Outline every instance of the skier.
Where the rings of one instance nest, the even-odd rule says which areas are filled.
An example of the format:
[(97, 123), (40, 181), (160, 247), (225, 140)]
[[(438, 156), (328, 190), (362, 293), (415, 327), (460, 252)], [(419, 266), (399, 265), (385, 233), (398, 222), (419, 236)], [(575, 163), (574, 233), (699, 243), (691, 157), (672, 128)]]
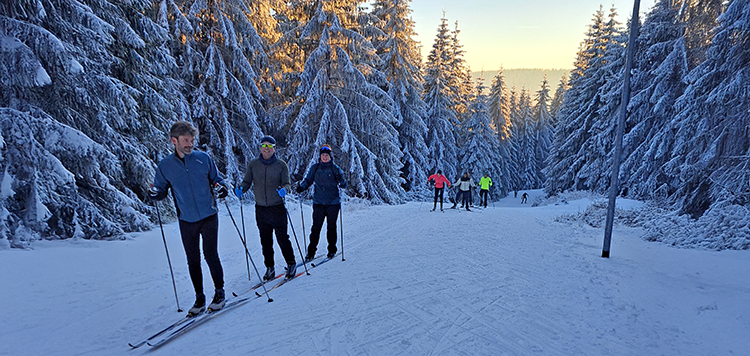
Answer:
[(197, 299), (187, 315), (194, 316), (204, 311), (206, 300), (203, 290), (203, 279), (200, 255), (200, 240), (203, 239), (203, 254), (208, 265), (215, 289), (214, 297), (208, 307), (212, 311), (221, 310), (225, 304), (223, 270), (218, 253), (218, 222), (216, 201), (212, 192), (212, 187), (218, 199), (226, 198), (228, 190), (213, 161), (209, 155), (203, 152), (193, 150), (195, 139), (198, 135), (198, 130), (188, 122), (178, 121), (173, 124), (170, 130), (170, 139), (175, 148), (174, 152), (159, 162), (152, 187), (148, 190), (150, 197), (155, 200), (161, 200), (167, 197), (167, 191), (170, 187), (177, 211), (182, 242), (187, 258), (189, 273)]
[(482, 178), (481, 178), (479, 183), (480, 191), (480, 206), (484, 205), (485, 209), (487, 206), (487, 202), (489, 193), (489, 189), (493, 184), (491, 179), (486, 172)]
[(315, 186), (313, 197), (313, 224), (311, 230), (307, 256), (304, 260), (309, 261), (313, 260), (317, 249), (324, 220), (327, 220), (327, 226), (328, 258), (333, 258), (337, 251), (336, 243), (337, 237), (336, 221), (341, 207), (339, 192), (338, 188), (346, 188), (347, 183), (343, 176), (343, 172), (340, 167), (333, 163), (332, 150), (329, 145), (323, 144), (319, 152), (319, 162), (312, 165), (303, 180), (297, 185), (296, 192), (301, 193), (314, 184)]
[(296, 272), (296, 263), (294, 253), (287, 230), (287, 213), (283, 199), (290, 188), (290, 181), (287, 164), (282, 160), (278, 159), (275, 153), (275, 139), (270, 136), (264, 136), (261, 140), (261, 155), (257, 158), (248, 163), (244, 179), (240, 186), (235, 189), (235, 194), (240, 198), (252, 185), (255, 198), (255, 213), (265, 265), (267, 269), (262, 279), (267, 281), (275, 278), (273, 235), (274, 231), (277, 241), (287, 265), (285, 278), (290, 279), (294, 277)]
[(458, 203), (460, 198), (463, 206), (461, 207), (465, 207), (467, 211), (471, 211), (469, 207), (470, 201), (470, 192), (471, 188), (474, 184), (468, 172), (465, 172), (461, 178), (453, 184), (457, 186), (459, 190), (459, 194), (457, 197), (456, 202)]
[(443, 175), (441, 170), (436, 170), (438, 172), (428, 177), (428, 181), (434, 186), (434, 205), (431, 211), (435, 211), (436, 209), (438, 199), (439, 197), (441, 207), (441, 211), (443, 211), (443, 200), (444, 190), (446, 186), (450, 188), (450, 181)]
[(525, 191), (522, 195), (521, 204), (525, 204), (527, 201), (528, 195)]

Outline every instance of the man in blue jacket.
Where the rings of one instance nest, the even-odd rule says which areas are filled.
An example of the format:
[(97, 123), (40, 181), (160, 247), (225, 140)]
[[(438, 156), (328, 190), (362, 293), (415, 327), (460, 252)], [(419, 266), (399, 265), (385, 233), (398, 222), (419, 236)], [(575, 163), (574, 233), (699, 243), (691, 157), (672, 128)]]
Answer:
[(203, 290), (203, 280), (200, 256), (200, 240), (202, 236), (204, 257), (209, 267), (215, 290), (214, 298), (208, 308), (213, 311), (223, 308), (225, 301), (223, 270), (218, 253), (218, 222), (216, 201), (213, 192), (220, 199), (226, 197), (228, 190), (213, 161), (209, 155), (200, 151), (193, 151), (194, 140), (198, 134), (197, 129), (188, 122), (178, 121), (170, 128), (170, 139), (175, 148), (174, 152), (159, 162), (152, 187), (148, 190), (150, 197), (155, 200), (163, 200), (167, 195), (169, 187), (176, 206), (183, 246), (186, 254), (190, 277), (195, 290), (196, 300), (188, 315), (193, 316), (204, 311), (206, 300)]
[(331, 147), (326, 144), (320, 148), (320, 162), (313, 164), (302, 181), (298, 185), (296, 190), (299, 194), (315, 183), (313, 198), (313, 222), (306, 260), (312, 260), (317, 249), (324, 220), (327, 220), (327, 226), (328, 258), (333, 258), (337, 251), (336, 243), (337, 237), (336, 220), (341, 207), (338, 187), (346, 188), (346, 181), (339, 166), (333, 163)]

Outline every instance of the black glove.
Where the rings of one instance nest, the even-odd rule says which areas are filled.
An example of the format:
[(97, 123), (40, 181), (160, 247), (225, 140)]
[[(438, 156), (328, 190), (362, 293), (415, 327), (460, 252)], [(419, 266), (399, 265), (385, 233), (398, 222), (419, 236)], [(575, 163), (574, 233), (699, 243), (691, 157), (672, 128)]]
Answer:
[(296, 192), (298, 193), (302, 193), (305, 189), (298, 184), (296, 187)]
[(158, 188), (151, 186), (148, 190), (148, 194), (150, 198), (154, 199), (155, 198), (158, 196), (159, 192)]
[(228, 191), (226, 187), (225, 186), (220, 184), (216, 184), (214, 188), (214, 191), (218, 199), (222, 199), (226, 197), (228, 195)]

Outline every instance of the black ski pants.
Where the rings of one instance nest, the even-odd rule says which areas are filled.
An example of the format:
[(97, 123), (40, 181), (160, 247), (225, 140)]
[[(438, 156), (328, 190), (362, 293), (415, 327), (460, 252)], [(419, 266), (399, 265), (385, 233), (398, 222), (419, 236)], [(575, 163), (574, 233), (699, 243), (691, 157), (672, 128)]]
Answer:
[(308, 256), (314, 256), (317, 250), (317, 246), (319, 242), (324, 220), (327, 221), (327, 245), (328, 254), (334, 254), (338, 251), (336, 246), (337, 238), (337, 231), (336, 222), (341, 206), (340, 204), (325, 205), (319, 204), (313, 204), (313, 222), (311, 230), (310, 241), (308, 248)]
[(264, 257), (264, 266), (271, 267), (275, 265), (274, 258), (273, 233), (275, 233), (277, 241), (287, 265), (296, 263), (293, 248), (287, 230), (287, 214), (284, 204), (267, 207), (256, 205), (255, 210), (256, 221), (260, 235), (260, 240)]
[(460, 189), (457, 197), (457, 201), (461, 203), (461, 207), (466, 208), (468, 209), (470, 204), (471, 194), (470, 190), (465, 191), (461, 190)]
[(223, 274), (223, 270), (218, 253), (218, 216), (215, 214), (199, 221), (190, 223), (180, 220), (179, 224), (183, 246), (186, 254), (189, 273), (196, 295), (203, 295), (203, 278), (201, 266), (200, 251), (201, 236), (203, 243), (203, 254), (209, 268), (215, 289), (223, 289), (224, 285)]
[(433, 210), (435, 210), (437, 205), (438, 199), (438, 197), (440, 202), (441, 208), (442, 211), (443, 207), (443, 201), (444, 191), (444, 187), (439, 188), (435, 187), (434, 196), (434, 203)]
[(480, 206), (482, 206), (483, 205), (486, 209), (487, 205), (488, 198), (489, 192), (489, 190), (483, 189), (481, 189), (480, 192)]

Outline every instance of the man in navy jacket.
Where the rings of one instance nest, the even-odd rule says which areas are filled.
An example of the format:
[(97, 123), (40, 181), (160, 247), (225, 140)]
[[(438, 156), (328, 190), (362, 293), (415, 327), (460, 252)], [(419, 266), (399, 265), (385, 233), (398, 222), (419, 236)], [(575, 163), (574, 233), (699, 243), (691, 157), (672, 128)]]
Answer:
[(214, 191), (219, 199), (226, 197), (228, 190), (213, 161), (209, 155), (203, 152), (193, 150), (194, 141), (199, 131), (188, 122), (178, 121), (170, 128), (170, 139), (175, 148), (174, 152), (159, 162), (152, 187), (148, 192), (153, 200), (163, 200), (167, 195), (169, 187), (176, 206), (183, 246), (186, 254), (190, 277), (195, 290), (196, 300), (189, 312), (191, 316), (201, 313), (205, 308), (206, 299), (203, 290), (203, 280), (200, 256), (200, 239), (203, 238), (203, 253), (209, 267), (215, 290), (214, 298), (209, 306), (209, 310), (218, 310), (224, 307), (225, 301), (223, 270), (218, 253), (218, 222), (216, 201), (213, 194)]

